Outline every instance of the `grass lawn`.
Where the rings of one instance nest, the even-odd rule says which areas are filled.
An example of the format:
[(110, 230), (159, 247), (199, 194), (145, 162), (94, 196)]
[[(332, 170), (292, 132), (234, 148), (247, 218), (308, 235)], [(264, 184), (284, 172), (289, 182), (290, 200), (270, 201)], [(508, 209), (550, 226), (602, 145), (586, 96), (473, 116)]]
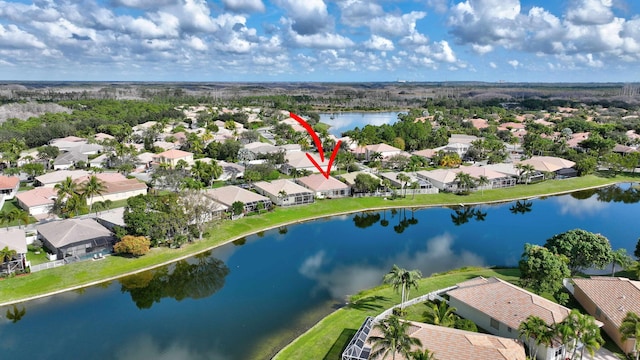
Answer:
[[(312, 328), (278, 353), (274, 359), (315, 359), (336, 360), (340, 359), (340, 355), (350, 340), (367, 316), (375, 316), (394, 305), (400, 303), (400, 295), (393, 290), (391, 286), (385, 285), (364, 291), (356, 295), (359, 300), (338, 310), (326, 317)], [(420, 280), (418, 290), (413, 290), (410, 297), (416, 297), (438, 289), (447, 287), (478, 276), (490, 277), (495, 276), (508, 281), (515, 281), (518, 277), (519, 273), (517, 269), (495, 269), (471, 268), (432, 276)], [(414, 306), (418, 310), (420, 305)]]
[(47, 259), (47, 254), (45, 250), (41, 250), (39, 254), (35, 254), (35, 252), (30, 250), (29, 249), (27, 256), (27, 260), (29, 260), (30, 261), (32, 265), (36, 265), (44, 263), (49, 261), (48, 257)]
[(285, 208), (278, 208), (274, 211), (257, 216), (250, 216), (234, 221), (226, 221), (213, 225), (215, 231), (209, 231), (205, 239), (186, 245), (179, 249), (158, 248), (139, 258), (126, 258), (115, 256), (108, 256), (104, 261), (94, 262), (82, 262), (32, 274), (28, 276), (10, 279), (0, 282), (0, 305), (14, 301), (65, 289), (75, 288), (97, 282), (107, 280), (127, 274), (174, 261), (266, 229), (275, 228), (288, 224), (306, 221), (316, 218), (335, 214), (348, 213), (372, 209), (413, 206), (417, 207), (479, 203), (543, 196), (559, 192), (566, 192), (578, 189), (601, 186), (618, 182), (638, 181), (640, 175), (634, 176), (622, 175), (614, 178), (594, 175), (564, 180), (550, 181), (529, 185), (519, 185), (512, 188), (489, 190), (464, 196), (446, 193), (427, 195), (421, 195), (393, 200), (372, 197), (362, 198), (347, 198), (318, 201), (310, 205)]

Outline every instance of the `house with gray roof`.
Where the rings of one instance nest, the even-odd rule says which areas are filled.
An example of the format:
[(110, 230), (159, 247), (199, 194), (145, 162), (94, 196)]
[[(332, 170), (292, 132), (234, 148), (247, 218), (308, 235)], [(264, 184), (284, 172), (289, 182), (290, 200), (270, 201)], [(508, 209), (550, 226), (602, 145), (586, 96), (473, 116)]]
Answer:
[(61, 154), (53, 161), (53, 166), (54, 170), (66, 170), (74, 167), (77, 163), (81, 162), (88, 163), (88, 155), (84, 154), (74, 151), (69, 151)]
[(61, 170), (57, 171), (51, 172), (35, 177), (36, 186), (54, 187), (58, 183), (63, 182), (67, 177), (71, 177), (73, 181), (74, 180), (89, 175), (89, 172), (84, 170)]
[(254, 186), (257, 192), (262, 195), (269, 197), (274, 204), (281, 206), (286, 206), (308, 204), (314, 202), (314, 192), (292, 181), (285, 179), (280, 179), (269, 182), (263, 181), (255, 183)]
[(91, 218), (73, 218), (63, 220), (53, 221), (42, 224), (36, 225), (38, 236), (48, 250), (57, 255), (58, 259), (64, 259), (69, 257), (78, 258), (95, 253), (104, 252), (111, 252), (116, 239), (109, 230)]
[(244, 203), (244, 212), (251, 212), (259, 210), (260, 203), (263, 209), (269, 209), (273, 203), (269, 198), (237, 186), (230, 185), (208, 190), (205, 192), (209, 195), (216, 201), (230, 208), (232, 207), (233, 203), (238, 201)]

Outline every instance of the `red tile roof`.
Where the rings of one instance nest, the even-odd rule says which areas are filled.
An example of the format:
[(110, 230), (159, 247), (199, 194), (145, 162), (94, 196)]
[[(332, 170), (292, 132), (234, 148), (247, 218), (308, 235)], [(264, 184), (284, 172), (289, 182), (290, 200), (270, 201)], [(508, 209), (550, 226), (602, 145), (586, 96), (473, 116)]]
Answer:
[(0, 175), (0, 190), (9, 189), (15, 189), (18, 185), (20, 181), (18, 177), (16, 176), (11, 176), (9, 177)]
[(577, 278), (573, 279), (574, 287), (581, 290), (596, 306), (600, 308), (603, 314), (618, 328), (621, 324), (623, 319), (629, 311), (640, 314), (640, 282), (630, 280), (626, 278), (610, 277), (593, 277), (589, 279), (583, 278)]

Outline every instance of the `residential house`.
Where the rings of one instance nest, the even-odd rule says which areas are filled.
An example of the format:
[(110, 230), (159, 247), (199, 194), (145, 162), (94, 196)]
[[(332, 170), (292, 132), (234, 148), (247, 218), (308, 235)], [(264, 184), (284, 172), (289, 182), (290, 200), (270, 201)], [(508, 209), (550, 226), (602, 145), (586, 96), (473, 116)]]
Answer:
[(581, 304), (585, 311), (604, 324), (602, 328), (609, 336), (624, 352), (628, 354), (633, 352), (636, 339), (629, 339), (623, 342), (619, 330), (623, 320), (628, 312), (633, 312), (640, 316), (640, 281), (634, 281), (626, 278), (616, 277), (592, 277), (590, 278), (576, 278), (572, 279), (573, 286), (568, 286), (569, 289), (573, 288), (572, 292), (575, 299)]
[(45, 217), (49, 215), (57, 198), (57, 191), (52, 187), (39, 187), (23, 192), (18, 193), (16, 196), (17, 203), (19, 207), (26, 211), (31, 215), (37, 218)]
[[(449, 306), (456, 308), (456, 313), (460, 316), (472, 321), (479, 327), (494, 335), (514, 339), (520, 339), (518, 328), (529, 316), (533, 315), (539, 317), (549, 326), (562, 322), (569, 314), (569, 309), (535, 294), (495, 277), (489, 278), (478, 277), (458, 284), (456, 289), (451, 290), (446, 293), (449, 297)], [(550, 348), (542, 345), (538, 348), (537, 360), (559, 360), (564, 359), (565, 353), (564, 345), (554, 341)]]
[(437, 152), (442, 151), (446, 153), (457, 153), (461, 159), (465, 156), (471, 146), (472, 142), (478, 139), (476, 136), (460, 134), (452, 134), (447, 145), (440, 147), (432, 149)]
[(243, 145), (243, 148), (247, 150), (251, 154), (252, 159), (256, 159), (262, 155), (280, 152), (281, 150), (279, 147), (271, 144), (259, 142), (254, 142)]
[(36, 186), (53, 187), (58, 183), (63, 182), (67, 177), (71, 177), (74, 180), (81, 177), (87, 176), (90, 172), (83, 170), (60, 170), (40, 175), (35, 178), (35, 182)]
[(402, 150), (400, 149), (384, 143), (378, 143), (380, 144), (368, 145), (364, 147), (364, 157), (367, 161), (372, 159), (374, 154), (381, 154), (382, 159), (386, 159), (392, 156), (397, 155), (402, 153)]
[(459, 171), (455, 171), (458, 169), (438, 169), (434, 170), (428, 171), (423, 170), (416, 172), (417, 177), (428, 180), (430, 183), (441, 191), (452, 192), (457, 191), (458, 187), (458, 183), (456, 177)]
[(631, 153), (638, 152), (638, 150), (636, 148), (624, 145), (618, 144), (617, 144), (613, 147), (612, 152), (617, 153), (622, 155), (626, 155)]
[[(86, 198), (87, 205), (91, 205), (96, 202), (109, 200), (112, 201), (124, 200), (134, 196), (146, 194), (148, 189), (147, 184), (136, 179), (129, 179), (119, 173), (99, 173), (94, 175), (97, 179), (103, 183), (105, 190), (102, 195), (96, 195), (92, 198)], [(89, 175), (73, 180), (81, 187), (83, 183), (89, 180), (90, 176)]]
[(418, 177), (428, 180), (437, 188), (443, 191), (453, 192), (458, 190), (459, 184), (457, 179), (458, 173), (464, 173), (470, 175), (476, 181), (482, 176), (486, 177), (489, 183), (485, 185), (472, 187), (479, 190), (502, 188), (515, 186), (516, 182), (516, 178), (507, 174), (501, 172), (495, 171), (488, 167), (484, 166), (480, 167), (476, 166), (460, 166), (462, 167), (450, 169), (439, 169), (428, 171), (419, 171), (416, 173)]
[(101, 133), (96, 133), (94, 136), (94, 140), (98, 142), (101, 142), (109, 140), (113, 140), (116, 138), (113, 136), (105, 133), (99, 132)]
[(231, 185), (214, 189), (210, 189), (206, 191), (214, 200), (230, 208), (232, 207), (233, 203), (238, 201), (244, 203), (244, 212), (251, 212), (259, 210), (260, 205), (264, 209), (268, 209), (272, 206), (272, 202), (269, 198), (236, 186)]
[(176, 149), (179, 147), (179, 144), (171, 142), (163, 141), (155, 141), (153, 144), (154, 147), (162, 149), (165, 151)]
[(325, 158), (325, 163), (321, 162), (319, 154), (315, 153), (295, 152), (285, 153), (285, 163), (281, 165), (280, 170), (282, 172), (289, 175), (293, 174), (294, 170), (297, 171), (308, 171), (314, 173), (319, 173), (318, 168), (311, 162), (307, 156), (308, 153), (318, 164), (322, 166), (328, 162), (328, 159)]
[(105, 168), (110, 158), (111, 154), (106, 153), (99, 155), (99, 156), (89, 160), (88, 163), (91, 168), (94, 168), (101, 169)]
[(5, 200), (10, 200), (14, 198), (17, 193), (20, 186), (20, 181), (19, 177), (15, 176), (6, 176), (0, 175), (0, 197), (4, 197)]
[(57, 255), (58, 259), (64, 259), (68, 257), (74, 257), (78, 258), (95, 253), (102, 252), (111, 252), (116, 239), (109, 230), (91, 218), (74, 218), (62, 220), (53, 221), (42, 224), (36, 225), (38, 236), (48, 250)]
[(564, 159), (563, 158), (547, 156), (534, 156), (528, 159), (520, 161), (516, 164), (523, 164), (532, 165), (535, 170), (544, 173), (554, 173), (558, 177), (573, 177), (577, 176), (577, 171), (572, 167), (575, 166), (575, 162)]
[[(383, 179), (387, 179), (393, 187), (397, 188), (402, 189), (406, 186), (406, 194), (434, 194), (439, 192), (438, 188), (433, 185), (430, 181), (425, 178), (420, 177), (415, 173), (403, 173), (410, 179), (405, 183), (397, 179), (397, 176), (402, 172), (385, 172), (378, 175)], [(413, 183), (417, 183), (418, 187), (415, 189), (411, 188)]]
[(285, 179), (280, 179), (269, 182), (263, 181), (255, 183), (254, 186), (257, 192), (262, 195), (269, 197), (274, 204), (281, 206), (286, 206), (308, 204), (314, 202), (314, 193), (308, 189), (295, 183), (295, 182)]
[(369, 176), (380, 181), (380, 178), (375, 174), (369, 172), (363, 171), (356, 171), (354, 172), (346, 173), (338, 175), (337, 176), (341, 181), (352, 187), (355, 183), (355, 178), (360, 174), (364, 174)]
[[(525, 350), (522, 343), (517, 340), (480, 333), (461, 330), (417, 322), (410, 321), (407, 335), (420, 340), (421, 346), (413, 346), (412, 351), (428, 349), (439, 360), (526, 360)], [(371, 336), (381, 336), (380, 331), (374, 328), (374, 318), (368, 317), (342, 354), (342, 360), (368, 360), (373, 345), (371, 340)]]
[(193, 153), (175, 149), (173, 149), (158, 154), (153, 157), (155, 163), (160, 164), (167, 164), (171, 167), (174, 168), (180, 160), (186, 161), (185, 162), (190, 165), (193, 164), (194, 159), (193, 157)]
[(7, 247), (11, 250), (16, 251), (16, 255), (10, 260), (4, 263), (4, 259), (0, 259), (0, 273), (11, 273), (24, 270), (29, 266), (26, 255), (27, 253), (27, 243), (24, 229), (14, 228), (0, 230), (0, 249)]
[(312, 175), (296, 179), (297, 183), (315, 192), (316, 198), (337, 198), (350, 196), (351, 192), (350, 186), (342, 182), (331, 176), (327, 178), (321, 174), (312, 174)]
[(68, 151), (60, 154), (53, 162), (53, 170), (67, 170), (73, 167), (80, 162), (87, 163), (88, 161), (88, 155), (84, 154), (74, 151)]
[(239, 164), (235, 163), (218, 160), (217, 164), (222, 167), (223, 171), (221, 175), (217, 180), (225, 181), (230, 180), (234, 180), (238, 178), (243, 178), (244, 174), (245, 167)]

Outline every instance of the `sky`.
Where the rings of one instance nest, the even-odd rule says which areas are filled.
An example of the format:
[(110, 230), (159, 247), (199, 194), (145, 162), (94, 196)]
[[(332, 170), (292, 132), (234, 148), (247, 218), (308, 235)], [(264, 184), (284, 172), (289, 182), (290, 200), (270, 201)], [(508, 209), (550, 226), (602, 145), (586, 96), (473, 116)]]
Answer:
[(0, 0), (0, 80), (153, 81), (241, 81), (264, 82), (281, 81), (324, 82), (432, 81), (541, 82), (640, 82), (640, 0), (256, 0), (10, 0)]

